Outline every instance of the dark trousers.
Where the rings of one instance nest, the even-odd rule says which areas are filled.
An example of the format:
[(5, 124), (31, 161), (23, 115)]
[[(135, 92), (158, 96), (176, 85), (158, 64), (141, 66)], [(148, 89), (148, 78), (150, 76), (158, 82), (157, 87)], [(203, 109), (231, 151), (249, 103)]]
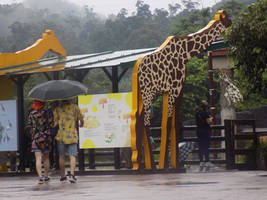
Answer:
[(205, 157), (205, 162), (209, 162), (209, 151), (211, 136), (211, 132), (210, 128), (197, 128), (197, 134), (199, 150), (199, 156), (200, 162), (203, 162)]

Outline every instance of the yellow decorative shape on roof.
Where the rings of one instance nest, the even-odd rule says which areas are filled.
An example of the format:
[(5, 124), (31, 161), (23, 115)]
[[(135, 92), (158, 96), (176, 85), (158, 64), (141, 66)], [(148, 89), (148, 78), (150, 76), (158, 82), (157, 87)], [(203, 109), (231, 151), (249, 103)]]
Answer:
[[(57, 54), (65, 57), (66, 55), (66, 51), (62, 45), (59, 40), (55, 35), (53, 30), (46, 30), (44, 34), (43, 32), (42, 38), (37, 40), (34, 44), (20, 51), (13, 53), (0, 53), (0, 71), (0, 75), (3, 75), (7, 73), (29, 68), (33, 68), (39, 64), (26, 65), (24, 66), (19, 66), (14, 69), (14, 68), (10, 69), (2, 70), (1, 69), (2, 68), (10, 66), (19, 65), (32, 62), (37, 61), (42, 58), (43, 55), (49, 51), (51, 51)], [(49, 71), (53, 71), (53, 69), (47, 67), (45, 71), (45, 69), (38, 69), (32, 71), (36, 72)], [(60, 66), (56, 66), (57, 70), (64, 68), (64, 64)], [(29, 71), (26, 72), (29, 73)]]

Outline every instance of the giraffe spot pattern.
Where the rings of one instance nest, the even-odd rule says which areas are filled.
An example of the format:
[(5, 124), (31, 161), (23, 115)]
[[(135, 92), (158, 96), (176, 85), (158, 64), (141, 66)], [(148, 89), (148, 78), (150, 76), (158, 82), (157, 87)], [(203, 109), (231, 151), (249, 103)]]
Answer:
[(180, 93), (185, 81), (185, 65), (192, 56), (196, 55), (208, 47), (225, 29), (221, 22), (215, 22), (209, 29), (199, 33), (194, 34), (189, 37), (174, 37), (168, 42), (164, 48), (151, 54), (144, 57), (139, 66), (138, 71), (138, 83), (144, 105), (144, 123), (146, 126), (150, 125), (150, 107), (154, 98), (158, 94), (162, 94), (166, 92), (169, 94), (168, 99), (168, 117), (171, 116), (175, 99), (179, 97)]

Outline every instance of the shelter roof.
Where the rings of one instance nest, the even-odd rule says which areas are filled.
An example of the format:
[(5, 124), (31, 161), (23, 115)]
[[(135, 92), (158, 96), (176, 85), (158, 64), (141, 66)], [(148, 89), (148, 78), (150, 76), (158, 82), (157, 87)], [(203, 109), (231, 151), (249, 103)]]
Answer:
[(134, 62), (140, 57), (144, 56), (156, 50), (158, 48), (146, 48), (144, 49), (125, 50), (119, 51), (110, 51), (98, 53), (78, 55), (74, 55), (63, 57), (55, 57), (39, 60), (35, 62), (26, 63), (18, 65), (9, 66), (0, 68), (0, 75), (8, 75), (21, 74), (42, 72), (57, 71), (75, 69), (83, 69), (103, 67), (109, 67), (116, 66), (120, 65), (126, 67), (133, 67)]
[[(133, 67), (135, 62), (138, 58), (146, 55), (153, 52), (158, 48), (155, 47), (153, 48), (149, 48), (128, 50), (114, 51), (109, 51), (98, 53), (87, 54), (79, 55), (74, 55), (63, 57), (55, 57), (43, 59), (33, 62), (24, 63), (19, 65), (8, 66), (0, 68), (0, 75), (8, 75), (23, 74), (43, 72), (57, 71), (79, 69), (83, 69), (105, 67), (121, 66), (124, 67)], [(222, 41), (216, 41), (206, 50), (210, 51), (214, 51), (218, 49), (227, 48), (227, 44)]]

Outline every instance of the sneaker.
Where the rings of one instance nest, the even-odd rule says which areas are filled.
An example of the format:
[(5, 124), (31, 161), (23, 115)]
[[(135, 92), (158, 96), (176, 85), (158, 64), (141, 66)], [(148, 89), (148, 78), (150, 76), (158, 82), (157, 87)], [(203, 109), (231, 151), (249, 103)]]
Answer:
[(60, 182), (63, 183), (67, 182), (67, 177), (65, 176), (60, 178)]
[(204, 162), (200, 162), (200, 166), (199, 171), (203, 171), (205, 166), (205, 163)]
[(38, 184), (43, 184), (45, 182), (43, 177), (40, 177), (38, 181)]
[(69, 182), (72, 183), (76, 183), (77, 181), (77, 180), (74, 175), (70, 174), (69, 177)]
[(46, 182), (50, 181), (50, 178), (48, 177), (44, 177), (44, 182)]
[(214, 167), (214, 165), (210, 162), (206, 162), (205, 165), (206, 171), (210, 170), (209, 169)]

